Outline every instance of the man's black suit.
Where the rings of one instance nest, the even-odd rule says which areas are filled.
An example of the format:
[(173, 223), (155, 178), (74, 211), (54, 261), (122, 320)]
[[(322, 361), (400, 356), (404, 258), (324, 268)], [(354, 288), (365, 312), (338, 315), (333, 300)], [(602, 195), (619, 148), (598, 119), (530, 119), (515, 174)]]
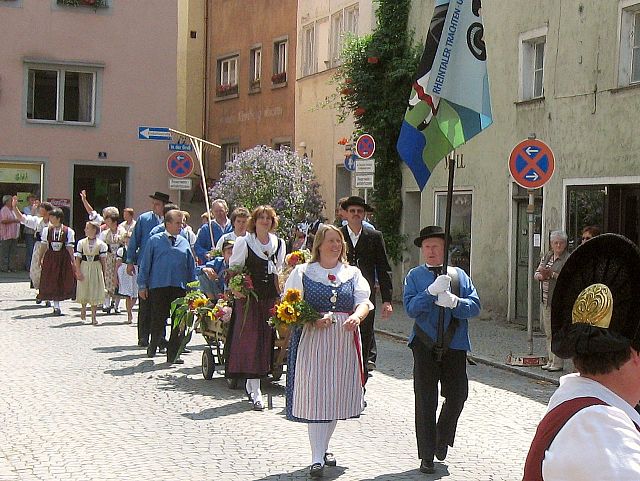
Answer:
[[(392, 301), (392, 284), (390, 274), (391, 268), (388, 262), (383, 236), (381, 232), (363, 226), (357, 243), (354, 247), (346, 224), (341, 229), (347, 245), (347, 257), (349, 264), (358, 267), (370, 285), (371, 291), (370, 301), (375, 305), (375, 293), (376, 275), (383, 303)], [(366, 366), (373, 343), (375, 310), (371, 310), (360, 326), (362, 345), (363, 364)]]

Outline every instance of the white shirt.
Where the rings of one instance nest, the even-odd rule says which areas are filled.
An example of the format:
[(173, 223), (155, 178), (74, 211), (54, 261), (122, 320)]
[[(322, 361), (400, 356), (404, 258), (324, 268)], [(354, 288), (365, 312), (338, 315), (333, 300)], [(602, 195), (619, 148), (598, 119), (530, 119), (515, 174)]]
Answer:
[(238, 237), (233, 230), (230, 232), (225, 234), (221, 236), (216, 245), (216, 250), (220, 250), (221, 251), (225, 240), (228, 240), (235, 241)]
[(360, 231), (357, 235), (351, 230), (350, 226), (347, 225), (347, 229), (353, 246), (356, 247), (357, 244), (360, 236), (362, 232), (363, 227), (361, 227)]
[(609, 406), (598, 405), (585, 408), (573, 416), (559, 432), (546, 452), (542, 467), (543, 481), (581, 481), (593, 479), (609, 481), (640, 480), (640, 434), (633, 422), (640, 424), (640, 416), (632, 406), (600, 383), (577, 374), (571, 374), (560, 378), (560, 386), (550, 399), (548, 411), (565, 401), (579, 397), (595, 397), (609, 404)]
[(269, 244), (262, 244), (253, 233), (247, 233), (245, 236), (237, 238), (233, 248), (232, 254), (229, 263), (230, 267), (237, 266), (244, 266), (248, 253), (249, 248), (253, 251), (256, 256), (263, 260), (267, 260), (268, 270), (268, 274), (278, 274), (281, 270), (284, 263), (286, 252), (286, 248), (283, 240), (274, 263), (270, 257), (278, 250), (279, 244), (279, 238), (273, 234), (269, 233)]
[[(49, 224), (49, 225), (44, 227), (42, 231), (41, 238), (41, 242), (47, 245), (49, 244), (47, 238), (49, 229), (54, 229), (53, 242), (56, 242), (61, 235), (61, 229), (55, 228)], [(75, 243), (75, 233), (73, 229), (67, 226), (68, 230), (68, 234), (66, 246), (74, 247)]]

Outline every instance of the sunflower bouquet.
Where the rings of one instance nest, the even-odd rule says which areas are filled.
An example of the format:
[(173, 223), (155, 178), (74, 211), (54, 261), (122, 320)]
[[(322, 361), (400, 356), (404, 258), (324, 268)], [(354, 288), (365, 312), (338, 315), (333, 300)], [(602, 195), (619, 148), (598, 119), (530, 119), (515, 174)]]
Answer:
[(180, 355), (191, 337), (192, 332), (203, 322), (207, 319), (212, 318), (215, 305), (203, 292), (199, 290), (199, 282), (188, 283), (188, 286), (191, 290), (183, 297), (174, 300), (171, 304), (171, 317), (173, 328), (178, 330), (184, 334), (184, 338), (177, 352), (176, 357)]
[(297, 289), (289, 288), (285, 293), (281, 301), (275, 304), (271, 311), (271, 316), (269, 320), (270, 325), (278, 329), (285, 327), (293, 327), (302, 326), (309, 322), (313, 322), (322, 317), (309, 303), (302, 298), (301, 291)]

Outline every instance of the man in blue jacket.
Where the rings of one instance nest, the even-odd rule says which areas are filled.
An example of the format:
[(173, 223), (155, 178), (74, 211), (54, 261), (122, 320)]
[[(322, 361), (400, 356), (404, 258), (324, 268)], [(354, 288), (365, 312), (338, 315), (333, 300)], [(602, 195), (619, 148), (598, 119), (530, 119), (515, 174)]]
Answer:
[[(152, 210), (144, 213), (139, 216), (134, 227), (127, 249), (127, 273), (132, 276), (140, 258), (142, 258), (146, 244), (150, 236), (152, 229), (162, 223), (163, 219), (165, 205), (170, 203), (169, 195), (161, 192), (155, 192), (155, 194), (149, 196), (152, 200)], [(150, 329), (149, 320), (149, 306), (147, 300), (140, 298), (139, 305), (137, 326), (138, 332), (138, 345), (146, 348), (149, 344)]]
[[(457, 423), (468, 395), (468, 381), (466, 371), (466, 354), (470, 349), (467, 320), (480, 314), (480, 304), (477, 292), (471, 280), (463, 270), (458, 268), (449, 268), (447, 273), (441, 274), (445, 250), (445, 232), (438, 226), (429, 226), (422, 229), (413, 244), (421, 248), (425, 263), (410, 270), (405, 279), (403, 296), (404, 306), (409, 316), (415, 319), (413, 331), (409, 338), (409, 345), (413, 352), (414, 362), (415, 423), (419, 457), (421, 461), (420, 472), (435, 473), (433, 458), (444, 460), (449, 446), (453, 446)], [(441, 308), (444, 309), (444, 351), (440, 360), (433, 354), (437, 341), (437, 327)], [(438, 382), (445, 400), (436, 423), (436, 412), (438, 404)]]
[[(150, 305), (151, 333), (151, 341), (147, 349), (147, 357), (154, 357), (158, 348), (165, 335), (166, 320), (170, 315), (170, 306), (174, 300), (186, 294), (187, 284), (195, 279), (195, 261), (188, 241), (179, 235), (183, 221), (183, 213), (178, 210), (172, 210), (167, 213), (164, 222), (166, 230), (152, 236), (148, 241), (140, 262), (138, 277), (139, 297), (148, 301)], [(167, 348), (168, 360), (174, 363), (180, 341), (179, 333), (172, 329), (171, 337)]]

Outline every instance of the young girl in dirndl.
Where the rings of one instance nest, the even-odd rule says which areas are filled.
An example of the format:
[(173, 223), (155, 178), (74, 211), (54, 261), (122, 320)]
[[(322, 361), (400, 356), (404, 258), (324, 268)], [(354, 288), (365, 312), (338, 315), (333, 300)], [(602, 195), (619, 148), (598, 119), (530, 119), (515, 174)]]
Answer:
[(127, 273), (126, 254), (128, 244), (131, 234), (127, 232), (123, 234), (123, 245), (117, 250), (117, 259), (116, 263), (117, 267), (118, 283), (118, 295), (125, 298), (127, 317), (126, 324), (131, 324), (133, 316), (132, 311), (138, 296), (137, 273), (134, 269), (132, 276)]
[(92, 325), (97, 325), (96, 312), (97, 306), (103, 302), (105, 295), (105, 287), (104, 274), (105, 260), (108, 248), (104, 242), (97, 238), (100, 229), (100, 225), (91, 221), (86, 223), (85, 228), (86, 237), (80, 240), (76, 248), (75, 259), (78, 280), (76, 296), (76, 302), (81, 305), (81, 312), (80, 316), (83, 321), (86, 319), (86, 306), (89, 305), (91, 310)]

